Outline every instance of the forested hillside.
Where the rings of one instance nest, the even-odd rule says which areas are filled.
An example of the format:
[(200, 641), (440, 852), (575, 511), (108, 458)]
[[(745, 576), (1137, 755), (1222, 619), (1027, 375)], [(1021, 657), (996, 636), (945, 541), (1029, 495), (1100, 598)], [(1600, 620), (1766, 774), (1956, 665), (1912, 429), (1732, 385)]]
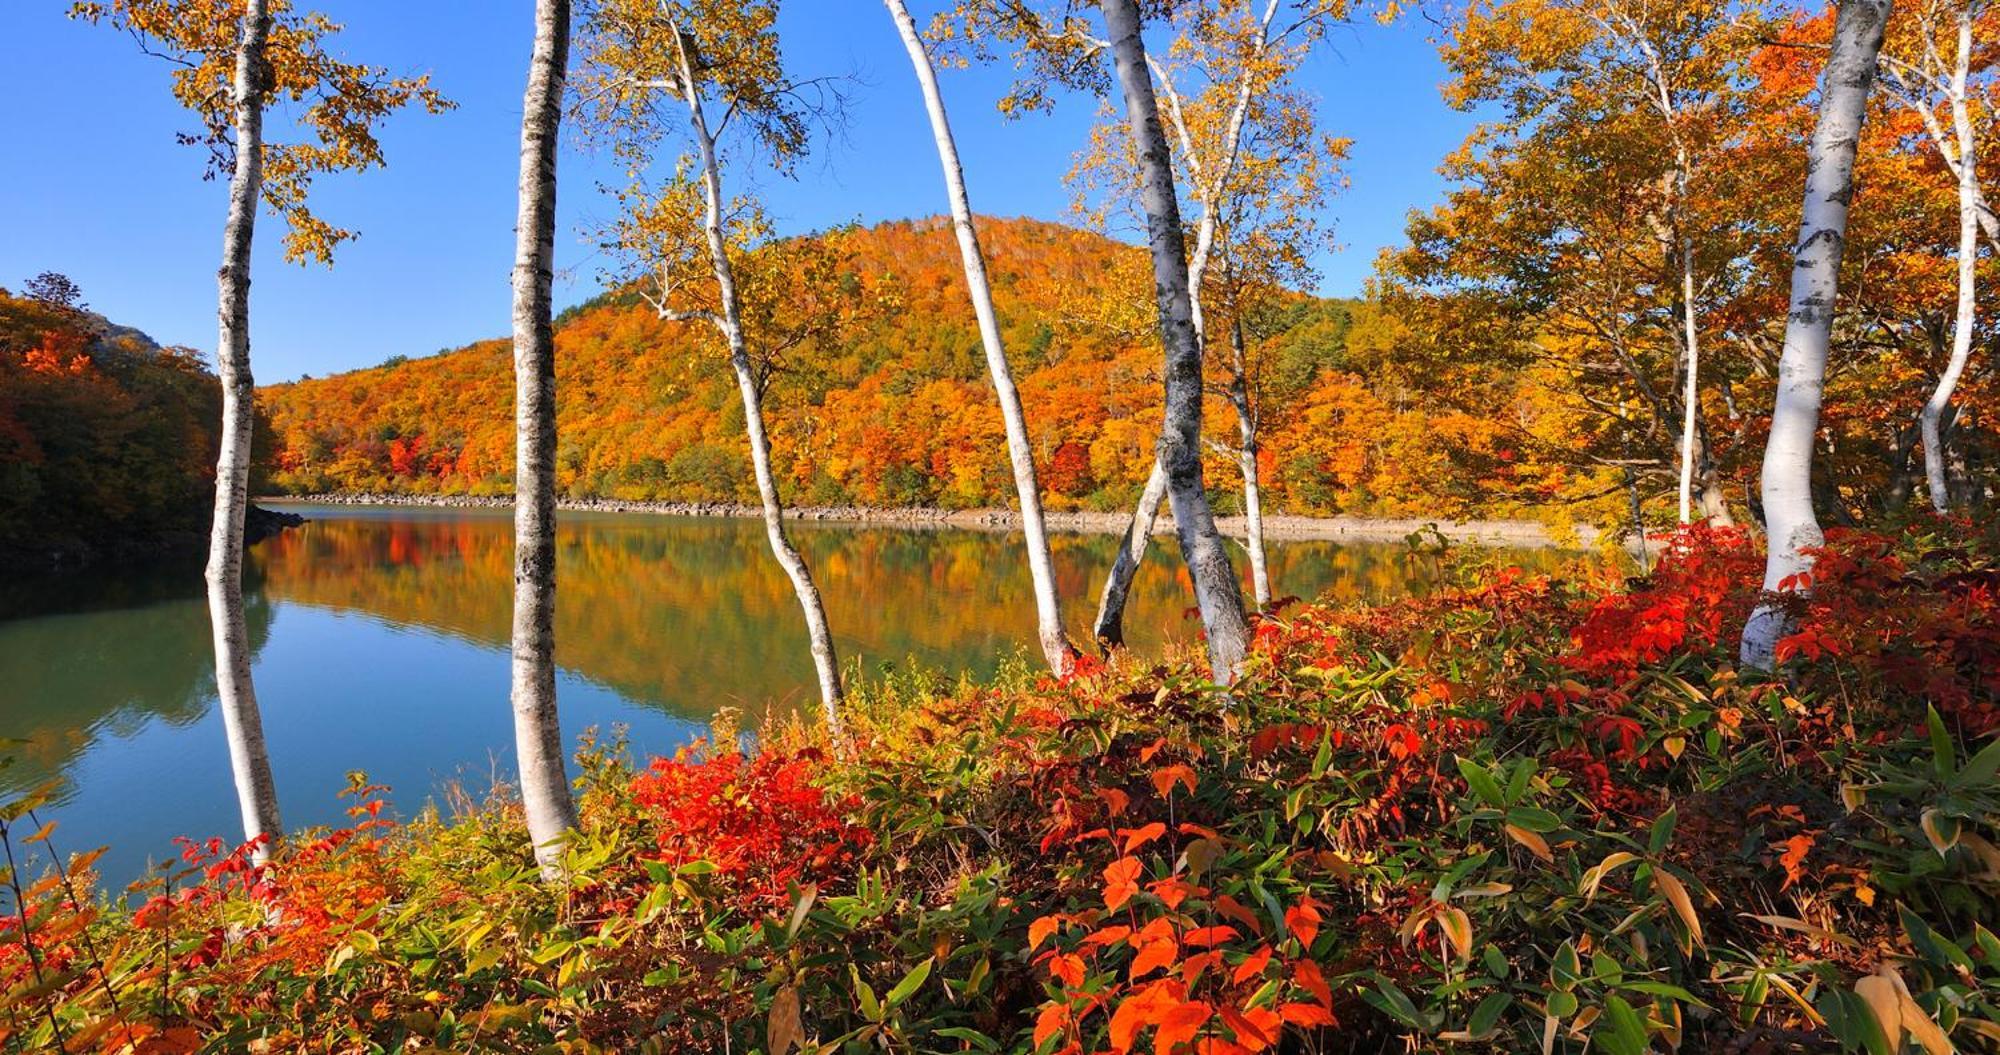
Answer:
[[(760, 296), (798, 307), (794, 317), (840, 315), (835, 326), (798, 326), (768, 383), (774, 440), (794, 501), (816, 504), (1006, 506), (1013, 495), (1003, 441), (950, 231), (938, 220), (916, 220), (815, 235), (811, 265), (772, 268), (792, 283), (773, 282)], [(1061, 508), (1117, 508), (1128, 504), (1145, 478), (1160, 414), (1157, 348), (1143, 251), (1071, 227), (1016, 218), (983, 223), (1002, 320), (1051, 502)], [(744, 501), (754, 498), (733, 379), (707, 328), (662, 321), (636, 293), (600, 298), (559, 318), (560, 485), (567, 494), (678, 501)], [(496, 339), (425, 359), (395, 359), (376, 369), (264, 388), (261, 395), (276, 432), (277, 484), (296, 492), (504, 493), (511, 488), (512, 426), (508, 346)], [(1483, 436), (1468, 417), (1428, 413), (1349, 374), (1347, 344), (1359, 304), (1297, 296), (1270, 317), (1247, 320), (1263, 423), (1267, 490), (1279, 508), (1303, 512), (1437, 512), (1453, 445), (1480, 447)], [(1226, 509), (1236, 473), (1232, 462), (1216, 454), (1211, 479)], [(1230, 429), (1228, 406), (1216, 397), (1209, 416), (1218, 429)], [(1464, 512), (1512, 501), (1505, 488), (1497, 500), (1457, 503)]]
[(58, 275), (44, 275), (30, 281), (23, 295), (0, 289), (0, 564), (29, 564), (154, 546), (183, 538), (198, 539), (205, 531), (212, 485), (219, 403), (218, 382), (192, 350), (160, 347), (137, 330), (116, 326), (84, 308), (72, 283)]

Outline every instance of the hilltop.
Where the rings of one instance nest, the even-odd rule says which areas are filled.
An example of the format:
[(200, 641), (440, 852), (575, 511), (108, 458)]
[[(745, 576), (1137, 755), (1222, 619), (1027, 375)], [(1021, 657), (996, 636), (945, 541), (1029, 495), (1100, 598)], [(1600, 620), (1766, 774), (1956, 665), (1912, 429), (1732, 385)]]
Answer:
[[(787, 350), (766, 403), (791, 500), (816, 505), (967, 508), (1007, 505), (1012, 492), (998, 419), (949, 226), (935, 217), (813, 234), (839, 259), (836, 289), (797, 290), (798, 298), (839, 297), (855, 306), (838, 339), (809, 341)], [(1052, 506), (1101, 510), (1124, 506), (1145, 476), (1158, 416), (1157, 346), (1151, 326), (1150, 283), (1143, 251), (1074, 227), (1026, 219), (986, 219), (981, 228), (1006, 337)], [(734, 382), (707, 331), (659, 320), (634, 289), (622, 289), (562, 313), (558, 324), (559, 486), (571, 498), (737, 503), (753, 497)], [(259, 393), (274, 430), (274, 484), (295, 493), (503, 494), (512, 490), (512, 383), (507, 340), (486, 340), (423, 359), (392, 358), (379, 367), (267, 387)], [(1299, 295), (1261, 329), (1259, 346), (1270, 493), (1280, 508), (1300, 512), (1397, 511), (1354, 508), (1351, 494), (1372, 463), (1389, 466), (1376, 416), (1358, 416), (1374, 434), (1354, 450), (1336, 445), (1326, 419), (1291, 413), (1325, 403), (1330, 383), (1346, 398), (1359, 390), (1344, 373), (1347, 335), (1356, 304)], [(1227, 405), (1211, 405), (1216, 437), (1234, 432)], [(1218, 493), (1236, 478), (1232, 464), (1217, 458)], [(1313, 435), (1287, 436), (1292, 424)]]

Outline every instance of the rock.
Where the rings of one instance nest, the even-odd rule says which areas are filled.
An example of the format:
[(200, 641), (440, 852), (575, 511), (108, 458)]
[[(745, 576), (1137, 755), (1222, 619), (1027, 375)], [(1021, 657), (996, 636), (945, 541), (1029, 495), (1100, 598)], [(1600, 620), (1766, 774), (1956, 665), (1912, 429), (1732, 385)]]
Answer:
[(246, 512), (244, 531), (244, 541), (246, 546), (255, 544), (276, 535), (287, 528), (303, 525), (307, 521), (301, 514), (272, 510), (251, 503)]

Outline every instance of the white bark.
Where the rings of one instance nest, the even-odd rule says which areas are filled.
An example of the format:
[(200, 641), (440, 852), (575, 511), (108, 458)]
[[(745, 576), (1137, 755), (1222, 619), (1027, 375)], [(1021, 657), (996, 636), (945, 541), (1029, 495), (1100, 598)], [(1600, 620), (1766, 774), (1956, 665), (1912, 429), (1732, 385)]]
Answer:
[(901, 36), (923, 94), (946, 185), (964, 272), (990, 374), (1003, 417), (1037, 610), (1039, 640), (1050, 669), (1059, 675), (1073, 671), (1078, 654), (1063, 627), (1033, 452), (1022, 407), (1006, 355), (958, 152), (930, 57), (903, 0), (884, 0)]
[(1131, 585), (1142, 562), (1167, 489), (1167, 479), (1164, 467), (1156, 454), (1140, 497), (1124, 534), (1112, 568), (1106, 576), (1093, 626), (1093, 636), (1106, 651), (1123, 645), (1123, 619)]
[(1201, 341), (1194, 324), (1184, 240), (1169, 147), (1159, 119), (1136, 0), (1102, 0), (1114, 64), (1141, 170), (1141, 200), (1146, 212), (1165, 362), (1165, 411), (1158, 449), (1183, 555), (1188, 568), (1206, 633), (1212, 674), (1221, 683), (1232, 681), (1248, 649), (1249, 637), (1238, 578), (1216, 526), (1203, 484), (1200, 448), (1203, 389)]
[(1976, 275), (1981, 197), (1976, 170), (1978, 154), (1967, 94), (1972, 43), (1973, 9), (1969, 2), (1959, 7), (1956, 57), (1947, 88), (1956, 143), (1959, 222), (1956, 313), (1950, 358), (1920, 416), (1927, 484), (1932, 504), (1940, 513), (1948, 510), (1951, 504), (1946, 469), (1946, 453), (1940, 422), (1969, 360), (1976, 317)]
[[(1699, 410), (1698, 378), (1699, 372), (1699, 350), (1695, 303), (1694, 265), (1692, 244), (1683, 232), (1681, 250), (1681, 268), (1684, 338), (1686, 357), (1683, 399), (1684, 411), (1679, 488), (1679, 522), (1684, 525), (1691, 521), (1696, 459), (1696, 438)], [(1685, 207), (1685, 182), (1682, 186), (1682, 203)]]
[(1806, 186), (1775, 402), (1762, 470), (1761, 491), (1767, 526), (1767, 564), (1763, 584), (1766, 594), (1745, 624), (1740, 657), (1745, 666), (1768, 670), (1775, 664), (1775, 644), (1789, 629), (1788, 609), (1778, 594), (1808, 590), (1813, 562), (1808, 550), (1824, 542), (1813, 503), (1811, 476), (1826, 364), (1838, 289), (1839, 268), (1852, 193), (1854, 160), (1892, 0), (1840, 0), (1834, 36), (1822, 82), (1820, 107), (1808, 157)]
[(721, 177), (714, 136), (706, 120), (700, 89), (679, 26), (675, 27), (682, 93), (689, 112), (691, 132), (699, 148), (705, 206), (703, 224), (719, 294), (721, 313), (715, 321), (728, 346), (730, 365), (737, 379), (768, 542), (778, 563), (791, 581), (806, 622), (827, 727), (838, 738), (843, 728), (840, 709), (843, 693), (835, 649), (821, 597), (809, 569), (785, 532), (782, 505), (771, 463), (770, 450), (761, 404), (762, 390), (749, 352), (741, 314), (741, 302), (723, 228)]
[(554, 346), (551, 312), (558, 134), (569, 45), (570, 0), (536, 0), (534, 45), (525, 92), (520, 162), (516, 260), (513, 275), (513, 326), (516, 420), (515, 570), (511, 651), (511, 696), (522, 801), (535, 856), (546, 877), (558, 877), (562, 838), (575, 826), (575, 810), (568, 783), (556, 698), (553, 618), (555, 605), (555, 484), (556, 428)]
[(254, 413), (254, 382), (250, 365), (249, 304), (253, 235), (262, 182), (262, 124), (269, 74), (265, 54), (271, 20), (265, 0), (248, 0), (242, 20), (233, 83), (235, 151), (219, 281), (219, 333), (217, 364), (222, 387), (223, 413), (209, 554), (205, 575), (207, 604), (212, 628), (218, 696), (246, 840), (268, 838), (255, 857), (260, 863), (269, 858), (270, 842), (284, 834), (252, 676), (249, 637), (243, 606), (242, 573)]
[[(1206, 346), (1206, 320), (1203, 304), (1204, 284), (1218, 229), (1220, 198), (1233, 174), (1255, 86), (1255, 65), (1269, 45), (1271, 28), (1278, 10), (1278, 0), (1268, 0), (1259, 24), (1259, 35), (1239, 82), (1221, 143), (1222, 151), (1213, 172), (1205, 172), (1178, 95), (1164, 70), (1158, 70), (1172, 120), (1202, 213), (1197, 225), (1195, 246), (1187, 265), (1189, 308), (1198, 349)], [(1124, 535), (1125, 540), (1103, 586), (1093, 634), (1106, 649), (1122, 645), (1123, 611), (1167, 490), (1166, 470), (1156, 459)], [(1253, 511), (1255, 485), (1246, 477), (1246, 513), (1255, 530), (1248, 539), (1254, 568), (1262, 567), (1261, 510)], [(1257, 578), (1260, 608), (1268, 602), (1268, 578)], [(1148, 59), (1145, 70), (1158, 69)]]
[(1250, 562), (1254, 598), (1258, 611), (1267, 610), (1273, 598), (1264, 544), (1258, 459), (1259, 445), (1256, 412), (1251, 402), (1248, 381), (1247, 351), (1239, 318), (1231, 329), (1231, 379), (1227, 395), (1237, 419), (1238, 437), (1236, 457), (1243, 482), (1244, 510), (1246, 525), (1246, 548)]

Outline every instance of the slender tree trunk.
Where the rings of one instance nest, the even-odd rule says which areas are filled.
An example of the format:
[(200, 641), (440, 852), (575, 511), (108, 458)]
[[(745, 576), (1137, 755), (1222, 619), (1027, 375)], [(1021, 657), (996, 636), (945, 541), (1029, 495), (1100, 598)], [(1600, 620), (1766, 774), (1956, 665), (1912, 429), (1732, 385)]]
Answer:
[(933, 67), (916, 26), (903, 0), (884, 0), (905, 44), (923, 94), (944, 176), (965, 275), (993, 385), (1001, 409), (1019, 505), (1038, 618), (1038, 636), (1050, 669), (1060, 676), (1074, 669), (1078, 654), (1063, 626), (1035, 463), (1024, 414), (1005, 351), (959, 157)]
[[(1681, 273), (1681, 293), (1686, 360), (1679, 488), (1679, 523), (1684, 524), (1691, 522), (1693, 492), (1696, 469), (1696, 436), (1699, 411), (1698, 379), (1700, 362), (1695, 301), (1694, 256), (1692, 243), (1682, 230), (1680, 239)], [(1681, 208), (1685, 209), (1686, 184), (1684, 175), (1680, 180)], [(1684, 213), (1679, 222), (1685, 223)]]
[[(721, 178), (714, 137), (707, 123), (692, 62), (682, 46), (678, 54), (684, 99), (689, 110), (692, 131), (700, 149), (705, 209), (703, 222), (722, 309), (720, 327), (728, 345), (730, 365), (737, 378), (768, 542), (776, 559), (792, 583), (803, 612), (819, 684), (824, 717), (830, 732), (839, 737), (843, 728), (840, 707), (843, 694), (836, 653), (822, 598), (805, 562), (789, 539), (784, 526), (782, 504), (771, 464), (770, 449), (761, 405), (762, 389), (752, 361), (742, 323), (740, 298), (723, 231)], [(676, 25), (677, 42), (686, 39)]]
[(1975, 135), (1966, 98), (1972, 44), (1972, 6), (1962, 5), (1958, 18), (1957, 52), (1949, 89), (1958, 157), (1959, 238), (1957, 268), (1958, 290), (1952, 348), (1947, 365), (1920, 415), (1926, 479), (1932, 505), (1940, 512), (1948, 511), (1952, 501), (1946, 473), (1946, 452), (1940, 420), (1968, 363), (1976, 318), (1976, 270), (1978, 247), (1980, 193), (1976, 167), (1977, 155)]
[(1165, 359), (1165, 411), (1158, 452), (1182, 550), (1205, 628), (1212, 673), (1218, 682), (1231, 682), (1248, 649), (1249, 637), (1238, 578), (1216, 526), (1203, 484), (1200, 449), (1203, 387), (1201, 343), (1193, 322), (1184, 239), (1168, 144), (1159, 119), (1136, 0), (1102, 0), (1108, 34), (1142, 176), (1141, 200), (1146, 211)]
[(1232, 319), (1231, 334), (1231, 376), (1228, 397), (1237, 417), (1239, 437), (1237, 457), (1243, 480), (1244, 511), (1246, 524), (1246, 546), (1251, 566), (1253, 590), (1256, 606), (1260, 612), (1268, 609), (1273, 598), (1264, 545), (1258, 458), (1259, 446), (1256, 412), (1251, 403), (1248, 381), (1248, 355), (1240, 318)]
[(248, 0), (242, 20), (233, 84), (236, 156), (231, 181), (219, 281), (219, 335), (217, 361), (223, 396), (223, 414), (209, 555), (205, 574), (207, 602), (212, 628), (218, 695), (246, 840), (267, 839), (255, 856), (260, 863), (268, 858), (270, 843), (284, 834), (251, 671), (251, 653), (243, 603), (242, 576), (254, 414), (254, 382), (250, 364), (249, 305), (253, 236), (262, 183), (262, 122), (269, 75), (265, 54), (271, 19), (265, 0)]
[[(1175, 123), (1187, 160), (1195, 177), (1202, 206), (1194, 250), (1188, 264), (1189, 311), (1196, 339), (1205, 347), (1206, 335), (1202, 292), (1218, 229), (1218, 199), (1226, 189), (1238, 156), (1242, 133), (1255, 92), (1254, 72), (1247, 68), (1237, 85), (1236, 95), (1222, 139), (1223, 152), (1213, 173), (1201, 174), (1191, 131), (1183, 121), (1178, 102), (1174, 104)], [(1157, 456), (1125, 532), (1124, 542), (1103, 587), (1093, 633), (1106, 651), (1123, 645), (1123, 609), (1129, 598), (1131, 585), (1144, 558), (1161, 505), (1167, 494), (1167, 472)], [(1259, 36), (1252, 53), (1253, 61), (1264, 54), (1279, 0), (1267, 0), (1259, 25)], [(1177, 99), (1169, 85), (1170, 99)]]
[(1123, 618), (1132, 583), (1142, 562), (1167, 489), (1166, 471), (1156, 454), (1140, 497), (1124, 534), (1112, 568), (1106, 576), (1092, 633), (1105, 652), (1123, 646)]
[(556, 601), (555, 502), (556, 411), (553, 326), (551, 316), (558, 134), (569, 45), (570, 0), (536, 0), (534, 45), (524, 101), (513, 297), (514, 370), (516, 386), (515, 547), (511, 695), (522, 802), (535, 854), (546, 878), (558, 877), (562, 838), (575, 826), (575, 810), (568, 783), (556, 700), (554, 615)]
[(1812, 467), (1845, 231), (1853, 188), (1853, 165), (1891, 0), (1840, 0), (1832, 45), (1822, 81), (1822, 98), (1808, 158), (1807, 178), (1774, 410), (1762, 468), (1761, 491), (1768, 532), (1765, 595), (1745, 625), (1740, 658), (1747, 667), (1769, 670), (1775, 662), (1775, 647), (1790, 625), (1789, 609), (1776, 594), (1807, 590), (1813, 562), (1808, 550), (1824, 541), (1813, 503)]

